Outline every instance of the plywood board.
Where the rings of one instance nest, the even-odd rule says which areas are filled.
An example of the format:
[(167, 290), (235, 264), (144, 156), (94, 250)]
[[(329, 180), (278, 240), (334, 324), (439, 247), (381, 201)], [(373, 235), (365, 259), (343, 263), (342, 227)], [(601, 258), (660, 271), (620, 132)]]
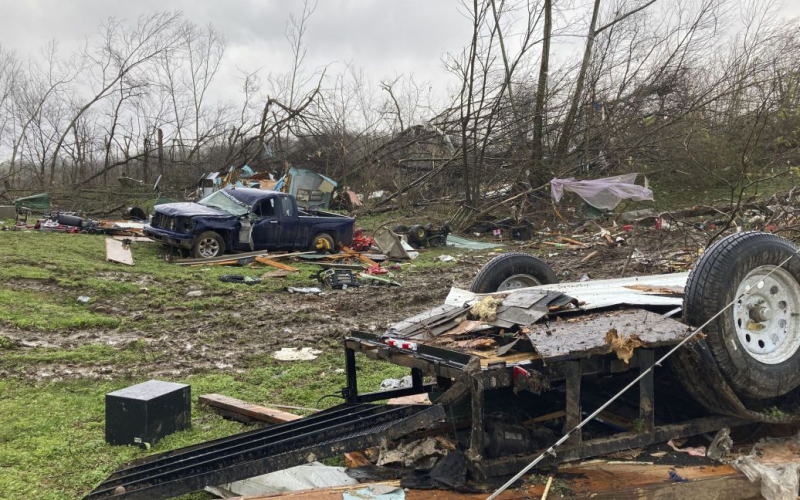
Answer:
[(557, 360), (584, 357), (588, 355), (609, 353), (613, 350), (606, 340), (607, 333), (612, 330), (616, 331), (616, 336), (622, 339), (636, 338), (646, 347), (675, 344), (690, 334), (691, 330), (685, 324), (645, 310), (632, 309), (603, 313), (589, 314), (575, 317), (568, 320), (550, 321), (533, 325), (528, 336), (535, 350), (545, 360)]
[(123, 242), (112, 238), (106, 238), (106, 260), (123, 264), (133, 266), (134, 264), (130, 248), (130, 246), (125, 246)]

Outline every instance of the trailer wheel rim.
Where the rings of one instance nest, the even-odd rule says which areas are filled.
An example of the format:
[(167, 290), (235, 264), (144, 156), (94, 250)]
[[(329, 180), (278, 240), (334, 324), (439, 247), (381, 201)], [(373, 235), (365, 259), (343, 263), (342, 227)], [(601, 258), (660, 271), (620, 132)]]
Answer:
[(524, 274), (517, 274), (511, 276), (503, 281), (497, 289), (498, 292), (507, 291), (536, 286), (543, 284), (539, 280), (530, 275)]
[(798, 317), (800, 310), (800, 283), (785, 269), (770, 265), (764, 265), (753, 270), (742, 280), (735, 295), (740, 298), (733, 306), (733, 321), (739, 342), (749, 356), (762, 363), (772, 365), (781, 363), (791, 358), (800, 347), (800, 325)]
[(219, 249), (219, 245), (215, 238), (208, 237), (203, 239), (199, 241), (198, 248), (199, 252), (204, 258), (208, 258), (217, 256)]

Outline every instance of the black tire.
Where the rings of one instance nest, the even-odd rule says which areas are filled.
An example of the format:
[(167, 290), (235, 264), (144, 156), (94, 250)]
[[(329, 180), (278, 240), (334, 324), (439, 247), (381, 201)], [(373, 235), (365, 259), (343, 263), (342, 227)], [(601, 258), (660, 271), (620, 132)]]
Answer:
[(329, 253), (335, 250), (335, 242), (333, 238), (329, 234), (325, 233), (318, 233), (313, 239), (309, 250), (313, 251), (317, 251), (321, 253)]
[(514, 252), (516, 253), (507, 253), (494, 258), (482, 267), (472, 282), (470, 290), (476, 293), (490, 293), (498, 291), (502, 283), (513, 276), (521, 275), (532, 278), (540, 284), (553, 284), (559, 282), (557, 275), (545, 262), (529, 254)]
[(225, 245), (224, 241), (220, 235), (213, 231), (205, 231), (195, 238), (192, 248), (192, 256), (196, 258), (208, 258), (217, 257), (223, 255), (225, 251)]
[[(791, 242), (775, 235), (757, 232), (748, 232), (731, 235), (709, 247), (691, 271), (686, 285), (684, 299), (684, 322), (698, 328), (734, 300), (740, 285), (749, 273), (760, 266), (777, 266), (798, 252)], [(764, 399), (776, 397), (788, 393), (800, 385), (800, 349), (796, 350), (787, 360), (770, 364), (760, 361), (745, 347), (737, 334), (736, 320), (733, 306), (708, 325), (703, 332), (719, 370), (739, 397)], [(800, 257), (795, 256), (782, 267), (800, 284)], [(749, 342), (751, 337), (747, 333), (745, 342)]]
[(414, 225), (409, 228), (408, 235), (410, 242), (418, 247), (422, 247), (425, 246), (428, 234), (427, 230), (424, 226), (420, 225)]
[(409, 232), (409, 228), (407, 225), (399, 224), (401, 225), (396, 225), (391, 231), (397, 234), (405, 234)]

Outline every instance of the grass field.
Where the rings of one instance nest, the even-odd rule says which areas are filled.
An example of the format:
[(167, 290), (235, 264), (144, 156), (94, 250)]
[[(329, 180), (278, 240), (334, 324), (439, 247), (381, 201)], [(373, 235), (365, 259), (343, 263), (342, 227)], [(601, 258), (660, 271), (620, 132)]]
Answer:
[[(158, 259), (163, 250), (159, 245), (143, 244), (134, 246), (135, 267), (126, 268), (104, 261), (104, 238), (96, 236), (7, 231), (0, 234), (0, 337), (0, 480), (0, 498), (64, 499), (81, 497), (123, 463), (139, 457), (243, 431), (247, 426), (225, 420), (197, 404), (197, 394), (220, 393), (261, 404), (276, 403), (324, 409), (341, 401), (321, 396), (339, 393), (345, 382), (343, 357), (337, 342), (321, 343), (323, 354), (315, 361), (281, 362), (273, 359), (270, 352), (252, 351), (229, 368), (200, 370), (193, 374), (158, 378), (191, 384), (193, 397), (192, 429), (167, 437), (148, 452), (132, 447), (108, 446), (104, 441), (104, 394), (149, 379), (146, 367), (172, 361), (170, 352), (154, 346), (147, 335), (170, 326), (159, 312), (176, 308), (188, 309), (188, 316), (175, 321), (189, 323), (222, 306), (237, 303), (243, 311), (258, 297), (275, 293), (288, 284), (311, 285), (310, 266), (299, 263), (304, 272), (276, 283), (267, 282), (257, 288), (219, 282), (219, 275), (233, 272), (228, 267), (182, 268)], [(359, 384), (365, 390), (376, 390), (383, 379), (405, 375), (405, 369), (360, 358)], [(27, 347), (16, 340), (23, 336), (34, 344), (43, 338), (50, 344), (84, 331), (91, 339), (130, 333), (134, 339), (116, 346), (90, 340), (57, 347)], [(103, 366), (104, 377), (82, 377), (82, 369)], [(265, 269), (237, 268), (234, 272), (254, 277), (264, 273)], [(204, 291), (201, 298), (186, 298), (187, 289)], [(214, 350), (214, 336), (196, 341)], [(92, 297), (88, 305), (77, 301), (78, 296)]]

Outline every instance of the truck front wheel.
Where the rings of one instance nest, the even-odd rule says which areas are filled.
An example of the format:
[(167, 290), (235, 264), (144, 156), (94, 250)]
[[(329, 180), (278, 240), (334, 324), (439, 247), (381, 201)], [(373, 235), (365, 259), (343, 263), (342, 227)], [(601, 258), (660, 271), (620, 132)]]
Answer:
[(329, 234), (325, 233), (320, 233), (313, 238), (310, 248), (311, 251), (317, 251), (323, 253), (331, 253), (335, 248), (335, 243), (333, 238)]
[(225, 244), (221, 236), (217, 233), (213, 231), (207, 231), (200, 234), (195, 240), (192, 249), (192, 255), (196, 258), (210, 258), (219, 256), (223, 254), (225, 250)]

